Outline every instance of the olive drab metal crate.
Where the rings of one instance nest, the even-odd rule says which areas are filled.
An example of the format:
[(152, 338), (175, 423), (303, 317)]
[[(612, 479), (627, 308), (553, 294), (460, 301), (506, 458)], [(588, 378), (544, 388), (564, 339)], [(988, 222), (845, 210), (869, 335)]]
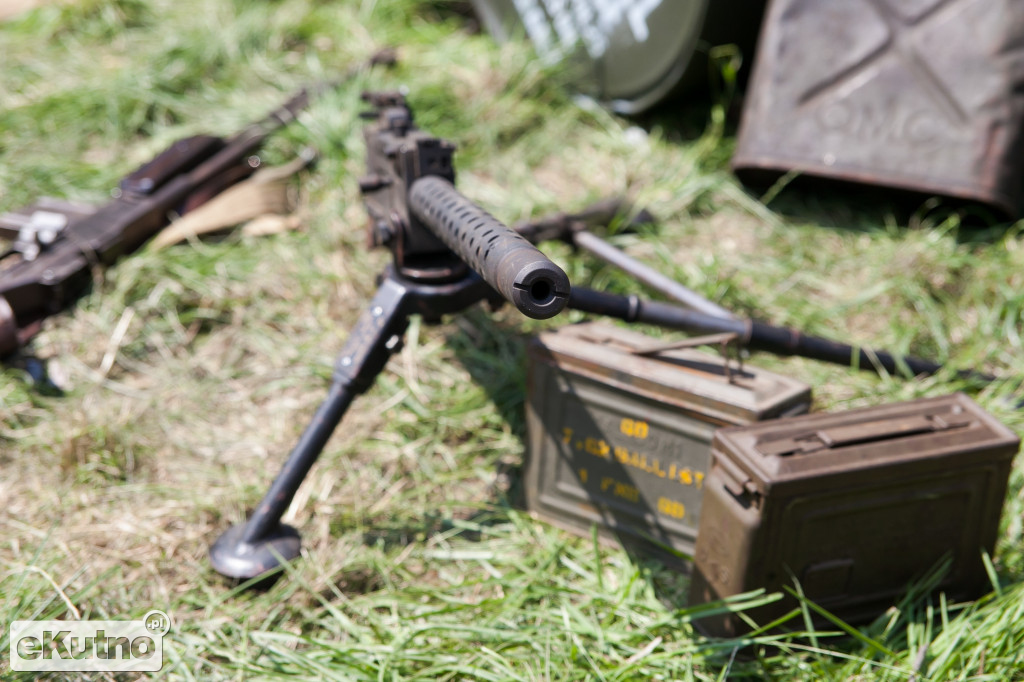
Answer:
[[(691, 603), (701, 603), (760, 588), (781, 592), (797, 583), (806, 597), (847, 622), (862, 622), (882, 613), (902, 597), (912, 583), (947, 560), (950, 564), (937, 588), (951, 600), (975, 598), (990, 589), (981, 552), (993, 552), (1012, 459), (1019, 448), (1019, 438), (968, 397), (958, 394), (830, 414), (817, 414), (717, 431), (712, 446), (713, 463), (707, 478), (691, 585)], [(697, 621), (698, 627), (710, 635), (733, 636), (748, 629), (739, 618), (731, 614)], [(779, 601), (745, 613), (759, 625), (769, 624), (798, 605), (788, 595)]]
[(629, 330), (597, 322), (570, 326), (538, 336), (529, 348), (527, 424), (528, 436), (524, 478), (527, 509), (535, 516), (581, 535), (589, 535), (596, 526), (602, 537), (662, 558), (667, 564), (686, 569), (684, 557), (692, 554), (710, 459), (710, 445), (714, 429), (808, 411), (811, 400), (810, 386), (796, 380), (689, 348), (677, 348)]

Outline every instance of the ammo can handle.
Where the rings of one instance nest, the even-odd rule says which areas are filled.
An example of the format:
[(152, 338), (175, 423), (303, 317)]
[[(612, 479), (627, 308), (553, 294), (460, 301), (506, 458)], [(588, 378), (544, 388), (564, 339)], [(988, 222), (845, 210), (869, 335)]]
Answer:
[(881, 420), (867, 423), (833, 427), (829, 429), (819, 431), (815, 434), (827, 447), (834, 447), (932, 432), (936, 432), (967, 425), (971, 420), (944, 419), (941, 415), (913, 415), (915, 416)]
[(833, 427), (816, 431), (800, 436), (757, 444), (755, 448), (763, 454), (781, 456), (872, 442), (927, 433), (932, 433), (967, 426), (971, 423), (971, 419), (964, 415), (958, 416), (954, 413), (915, 415)]
[(413, 182), (409, 194), (409, 205), (412, 212), (442, 241), (489, 284), (527, 316), (537, 319), (547, 319), (559, 313), (568, 303), (570, 283), (565, 272), (525, 239), (458, 192), (448, 180), (437, 176), (425, 176)]

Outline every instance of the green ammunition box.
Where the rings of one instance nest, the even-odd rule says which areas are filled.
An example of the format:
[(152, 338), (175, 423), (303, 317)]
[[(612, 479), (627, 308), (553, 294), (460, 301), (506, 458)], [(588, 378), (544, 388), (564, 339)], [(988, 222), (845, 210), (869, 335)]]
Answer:
[(807, 411), (812, 400), (809, 385), (691, 348), (670, 348), (645, 335), (605, 324), (591, 323), (571, 326), (536, 337), (529, 349), (527, 424), (528, 434), (524, 482), (527, 509), (535, 516), (578, 534), (589, 535), (596, 525), (601, 537), (661, 558), (668, 565), (684, 569), (694, 548), (708, 468), (712, 435), (717, 427), (739, 425)]
[[(779, 593), (798, 582), (805, 596), (850, 624), (877, 617), (900, 598), (911, 583), (947, 560), (950, 566), (937, 587), (951, 601), (975, 598), (990, 589), (981, 552), (993, 552), (1012, 459), (1019, 448), (1019, 438), (962, 393), (945, 396), (831, 414), (808, 415), (767, 423), (718, 430), (712, 445), (713, 464), (707, 478), (691, 585), (690, 603), (701, 603), (760, 588)], [(695, 625), (711, 636), (735, 636), (749, 629), (741, 619), (732, 614), (699, 620)], [(745, 613), (758, 625), (767, 625), (797, 606), (796, 598), (789, 597)]]

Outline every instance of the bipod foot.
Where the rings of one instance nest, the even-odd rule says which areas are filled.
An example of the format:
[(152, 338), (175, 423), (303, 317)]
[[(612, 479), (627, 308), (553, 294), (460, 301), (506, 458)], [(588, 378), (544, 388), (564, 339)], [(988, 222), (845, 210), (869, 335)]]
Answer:
[(245, 539), (247, 524), (243, 523), (232, 527), (223, 533), (211, 547), (209, 553), (211, 565), (220, 574), (235, 580), (244, 581), (264, 575), (272, 582), (280, 575), (280, 570), (283, 564), (300, 556), (301, 544), (299, 532), (293, 527), (280, 523), (270, 532), (254, 541)]

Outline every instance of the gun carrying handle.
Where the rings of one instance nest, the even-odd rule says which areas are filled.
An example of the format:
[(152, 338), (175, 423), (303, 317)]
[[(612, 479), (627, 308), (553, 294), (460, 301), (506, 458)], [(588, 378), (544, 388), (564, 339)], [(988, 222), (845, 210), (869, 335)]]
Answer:
[(561, 269), (525, 239), (458, 192), (448, 180), (437, 176), (426, 176), (416, 180), (409, 190), (409, 206), (412, 213), (481, 277), (523, 313), (536, 319), (547, 319), (559, 313), (567, 304), (570, 291), (569, 279)]

